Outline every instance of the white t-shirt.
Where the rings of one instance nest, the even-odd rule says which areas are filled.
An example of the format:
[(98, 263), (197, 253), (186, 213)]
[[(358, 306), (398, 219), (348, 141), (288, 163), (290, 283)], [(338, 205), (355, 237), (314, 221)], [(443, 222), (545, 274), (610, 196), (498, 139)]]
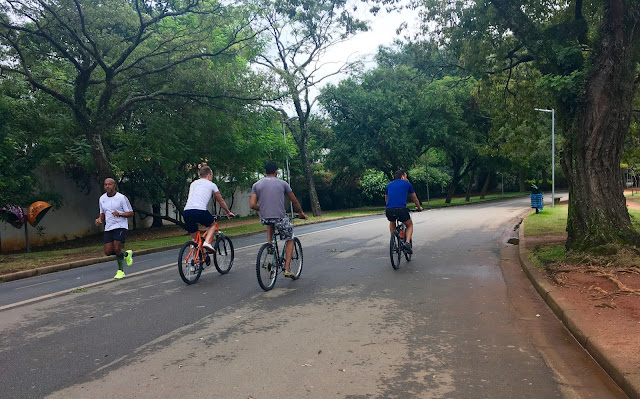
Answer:
[(205, 178), (201, 178), (191, 183), (187, 202), (183, 210), (207, 210), (207, 206), (212, 195), (219, 191), (217, 185)]
[(118, 192), (116, 192), (114, 196), (110, 197), (105, 193), (100, 197), (99, 201), (100, 213), (105, 213), (105, 226), (104, 230), (108, 231), (120, 228), (128, 229), (128, 218), (122, 217), (115, 217), (111, 212), (116, 211), (121, 214), (127, 212), (131, 212), (132, 208), (127, 197)]

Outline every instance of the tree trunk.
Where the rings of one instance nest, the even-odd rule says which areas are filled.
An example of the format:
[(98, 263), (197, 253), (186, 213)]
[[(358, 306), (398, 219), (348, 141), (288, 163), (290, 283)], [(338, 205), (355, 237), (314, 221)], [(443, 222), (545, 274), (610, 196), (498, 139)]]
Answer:
[(486, 195), (491, 178), (493, 172), (489, 171), (488, 172), (484, 182), (480, 195), (480, 199), (484, 199)]
[[(161, 217), (153, 216), (152, 226), (150, 227), (162, 227), (163, 225)], [(152, 207), (152, 212), (157, 215), (160, 214), (161, 210), (160, 204), (153, 204)]]
[(593, 67), (585, 82), (585, 89), (581, 102), (582, 108), (576, 112), (564, 152), (562, 166), (569, 183), (569, 207), (567, 225), (568, 237), (565, 248), (581, 250), (610, 243), (640, 244), (640, 236), (633, 230), (627, 209), (620, 177), (620, 164), (625, 138), (630, 124), (633, 100), (637, 87), (635, 72), (639, 52), (634, 50), (633, 36), (625, 34), (624, 27), (631, 22), (625, 20), (625, 2), (621, 0), (609, 0), (606, 8), (602, 30), (602, 37)]
[(456, 189), (461, 177), (460, 176), (460, 167), (458, 166), (454, 166), (453, 171), (452, 179), (449, 185), (445, 202), (446, 204), (450, 204), (455, 193)]
[(473, 184), (474, 174), (472, 171), (469, 175), (469, 182), (467, 186), (465, 201), (466, 202), (470, 202), (471, 191)]
[(523, 171), (521, 169), (518, 173), (519, 192), (524, 192), (528, 191), (528, 188), (526, 187), (525, 180), (525, 175)]
[(313, 216), (321, 216), (322, 214), (321, 208), (313, 179), (313, 171), (311, 166), (311, 162), (309, 158), (308, 151), (305, 144), (305, 148), (300, 148), (300, 152), (302, 157), (305, 178), (308, 188), (308, 192)]
[(92, 157), (96, 165), (99, 181), (102, 187), (102, 184), (106, 178), (115, 178), (109, 162), (109, 157), (104, 146), (101, 133), (93, 131), (92, 127), (85, 127), (88, 131), (84, 132), (87, 139), (91, 146), (91, 151)]
[(305, 179), (308, 189), (308, 193), (313, 216), (321, 216), (322, 212), (313, 178), (313, 171), (311, 165), (311, 159), (309, 158), (308, 147), (308, 142), (309, 134), (307, 126), (308, 119), (306, 119), (301, 107), (299, 99), (294, 98), (294, 102), (298, 115), (299, 115), (298, 120), (300, 128), (300, 135), (298, 138), (294, 133), (294, 138), (299, 149), (304, 171)]

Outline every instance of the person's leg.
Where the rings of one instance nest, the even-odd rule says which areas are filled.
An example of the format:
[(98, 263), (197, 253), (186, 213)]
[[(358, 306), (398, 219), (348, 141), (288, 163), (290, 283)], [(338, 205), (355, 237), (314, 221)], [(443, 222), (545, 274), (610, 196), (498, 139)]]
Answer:
[(119, 241), (113, 241), (113, 246), (114, 252), (118, 266), (118, 270), (114, 278), (117, 279), (123, 278), (125, 275), (123, 269), (124, 261), (125, 263), (124, 255), (122, 252), (123, 243)]
[(275, 229), (273, 225), (268, 225), (266, 226), (267, 228), (266, 232), (267, 234), (267, 242), (271, 242), (271, 241), (273, 237), (274, 231)]
[(412, 235), (413, 231), (413, 223), (411, 219), (408, 219), (408, 220), (404, 222), (406, 229), (405, 233), (406, 241), (407, 243), (411, 242)]
[(393, 233), (395, 230), (395, 222), (389, 222), (389, 226), (390, 234), (394, 234)]
[(123, 247), (123, 243), (119, 241), (115, 240), (117, 241), (113, 241), (113, 250), (117, 260), (119, 268), (119, 270), (123, 270), (123, 267), (124, 255), (122, 252)]
[(285, 272), (290, 272), (290, 265), (294, 248), (294, 243), (293, 239), (290, 239), (286, 241), (285, 252)]
[(113, 251), (113, 242), (108, 242), (110, 243), (104, 243), (104, 252), (106, 256), (110, 256), (115, 254)]
[(212, 245), (213, 238), (215, 233), (215, 219), (211, 213), (205, 210), (206, 211), (198, 211), (198, 218), (197, 222), (207, 227), (203, 239), (203, 247), (210, 251), (215, 251)]
[(215, 221), (208, 226), (204, 236), (203, 241), (204, 242), (211, 244), (213, 243), (213, 239), (215, 235)]

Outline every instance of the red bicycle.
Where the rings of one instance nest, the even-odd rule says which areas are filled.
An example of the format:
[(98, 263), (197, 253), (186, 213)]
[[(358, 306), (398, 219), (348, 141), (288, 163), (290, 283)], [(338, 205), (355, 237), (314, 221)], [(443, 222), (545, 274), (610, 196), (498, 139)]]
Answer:
[(215, 250), (213, 253), (208, 252), (203, 246), (202, 236), (199, 230), (195, 241), (190, 240), (183, 245), (180, 250), (178, 262), (178, 268), (180, 276), (185, 283), (189, 285), (194, 284), (199, 279), (202, 272), (205, 268), (211, 264), (211, 257), (213, 257), (213, 262), (217, 271), (221, 274), (227, 274), (230, 270), (232, 266), (234, 258), (234, 249), (231, 239), (227, 236), (219, 229), (217, 220), (221, 218), (226, 218), (226, 215), (214, 215), (215, 225), (215, 242), (213, 246)]

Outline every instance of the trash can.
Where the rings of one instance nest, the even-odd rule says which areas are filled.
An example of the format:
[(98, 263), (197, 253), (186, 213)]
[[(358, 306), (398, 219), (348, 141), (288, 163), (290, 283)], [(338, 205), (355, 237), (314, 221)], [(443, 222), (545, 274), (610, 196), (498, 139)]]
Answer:
[(543, 194), (541, 193), (537, 194), (532, 192), (531, 197), (531, 207), (536, 209), (536, 213), (540, 213), (538, 212), (543, 209)]

